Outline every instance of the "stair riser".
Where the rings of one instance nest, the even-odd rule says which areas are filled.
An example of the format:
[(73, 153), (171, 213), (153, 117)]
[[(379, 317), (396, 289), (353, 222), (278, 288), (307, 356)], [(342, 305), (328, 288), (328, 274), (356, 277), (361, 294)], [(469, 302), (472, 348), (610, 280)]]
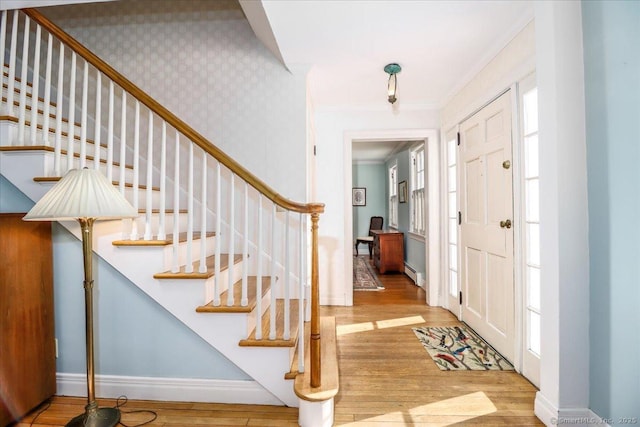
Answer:
[[(135, 219), (135, 223), (137, 228), (138, 241), (144, 237), (146, 216), (143, 212), (140, 216)], [(173, 231), (174, 213), (165, 213), (165, 234), (173, 234), (174, 230)], [(159, 228), (159, 214), (151, 214), (150, 223), (153, 236), (157, 235), (157, 231)], [(178, 233), (187, 229), (188, 217), (186, 213), (178, 213), (179, 227)], [(131, 226), (127, 226), (126, 230), (127, 232), (124, 238), (128, 240), (131, 230)]]
[[(46, 141), (41, 129), (37, 130), (34, 141), (31, 137), (31, 127), (26, 125), (25, 129), (24, 140), (20, 142), (19, 133), (19, 123), (11, 123), (7, 137), (0, 141), (0, 145), (5, 146), (23, 146), (38, 145), (47, 146), (54, 148), (56, 137), (55, 132), (48, 132)], [(85, 148), (87, 156), (95, 157), (95, 144), (87, 142)], [(81, 151), (81, 144), (80, 140), (74, 138), (73, 152), (79, 154)], [(61, 136), (61, 150), (68, 151), (68, 136)], [(101, 145), (99, 152), (100, 159), (106, 160), (107, 156), (107, 148)], [(119, 153), (113, 153), (115, 158), (119, 157)], [(77, 136), (81, 135), (78, 132)]]
[[(205, 287), (205, 299), (203, 305), (208, 303), (214, 299), (214, 277), (207, 280)], [(225, 269), (220, 271), (219, 290), (220, 294), (228, 289), (229, 277), (229, 270)], [(242, 262), (237, 262), (233, 267), (231, 271), (232, 275), (232, 282), (234, 283), (242, 279)], [(226, 305), (227, 301), (222, 299), (221, 305)]]
[[(162, 252), (162, 256), (164, 260), (164, 265), (163, 272), (171, 269), (173, 265), (173, 245), (159, 247)], [(186, 241), (178, 244), (178, 265), (185, 265), (187, 262), (188, 245)], [(192, 262), (198, 261), (202, 252), (201, 247), (201, 240), (194, 240), (192, 243)], [(208, 256), (214, 255), (215, 251), (215, 237), (208, 237), (206, 240), (206, 244), (205, 257)]]
[[(46, 160), (44, 171), (40, 176), (53, 177), (66, 174), (65, 173), (68, 169), (68, 157), (65, 155), (61, 155), (60, 160), (60, 175), (55, 170), (55, 153), (48, 151), (44, 153)], [(134, 178), (134, 170), (124, 167), (125, 177), (125, 183), (132, 183)], [(112, 166), (112, 181), (120, 181), (121, 166)], [(73, 169), (77, 169), (81, 167), (81, 162), (79, 157), (74, 157), (71, 168)], [(94, 161), (86, 158), (84, 166), (90, 168), (94, 168)], [(104, 163), (100, 163), (100, 171), (107, 177), (107, 165)], [(146, 197), (143, 192), (144, 190), (139, 190), (139, 201), (142, 197)], [(140, 184), (143, 185), (145, 180), (145, 176), (140, 176)], [(34, 173), (38, 173), (35, 170)]]
[[(257, 318), (262, 316), (270, 306), (271, 292), (272, 292), (270, 288), (261, 299), (261, 308), (260, 313), (255, 309), (250, 313), (248, 314), (247, 319), (247, 336), (249, 336), (256, 326), (257, 322)], [(267, 336), (262, 338), (268, 338)]]

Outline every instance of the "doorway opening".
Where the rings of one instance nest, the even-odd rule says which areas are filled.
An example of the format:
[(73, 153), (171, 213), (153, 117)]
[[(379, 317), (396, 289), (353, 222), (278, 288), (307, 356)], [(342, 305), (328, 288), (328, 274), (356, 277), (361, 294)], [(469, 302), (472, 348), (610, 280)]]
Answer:
[[(439, 170), (440, 157), (438, 131), (430, 129), (347, 132), (344, 137), (345, 179), (346, 196), (344, 207), (345, 231), (349, 238), (345, 239), (345, 300), (348, 305), (353, 305), (353, 270), (356, 238), (361, 234), (367, 235), (370, 217), (376, 215), (384, 216), (384, 228), (403, 233), (404, 273), (424, 288), (424, 302), (430, 305), (441, 305), (439, 297), (440, 252), (439, 248), (440, 236), (439, 211), (440, 207)], [(420, 174), (425, 185), (420, 188), (412, 177)], [(356, 193), (360, 195), (367, 194), (364, 201), (355, 202), (352, 196)], [(362, 244), (359, 252), (368, 254), (368, 249)]]

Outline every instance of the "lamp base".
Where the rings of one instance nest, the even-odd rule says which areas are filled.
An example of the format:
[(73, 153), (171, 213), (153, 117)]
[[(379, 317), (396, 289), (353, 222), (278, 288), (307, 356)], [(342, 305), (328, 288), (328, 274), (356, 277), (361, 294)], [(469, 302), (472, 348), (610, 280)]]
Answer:
[(120, 411), (116, 408), (95, 408), (75, 417), (65, 425), (67, 427), (115, 427), (118, 423), (120, 419)]

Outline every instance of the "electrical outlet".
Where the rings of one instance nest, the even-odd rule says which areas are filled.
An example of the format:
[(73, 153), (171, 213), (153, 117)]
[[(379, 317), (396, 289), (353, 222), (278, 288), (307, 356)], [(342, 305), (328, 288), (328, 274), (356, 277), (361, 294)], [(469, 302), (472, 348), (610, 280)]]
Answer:
[(57, 359), (59, 357), (58, 346), (58, 339), (56, 338), (54, 339), (55, 345), (55, 358)]

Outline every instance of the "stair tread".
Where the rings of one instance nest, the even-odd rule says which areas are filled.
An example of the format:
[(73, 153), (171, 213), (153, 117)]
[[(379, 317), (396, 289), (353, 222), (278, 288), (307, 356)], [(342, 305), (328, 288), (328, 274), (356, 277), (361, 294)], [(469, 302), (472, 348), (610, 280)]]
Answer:
[[(233, 286), (234, 304), (230, 306), (226, 305), (228, 290), (223, 291), (220, 296), (221, 304), (220, 306), (214, 306), (212, 301), (205, 305), (196, 308), (196, 312), (203, 313), (233, 312), (242, 313), (247, 313), (253, 311), (257, 303), (256, 293), (257, 285), (257, 276), (247, 277), (247, 290), (248, 302), (246, 306), (241, 306), (242, 290), (242, 280), (237, 281)], [(262, 279), (262, 298), (267, 293), (271, 285), (269, 276), (264, 276)]]
[[(328, 316), (320, 317), (320, 334), (322, 343), (321, 348), (321, 387), (311, 387), (310, 382), (310, 338), (305, 341), (305, 372), (296, 376), (294, 386), (294, 390), (297, 396), (302, 399), (307, 401), (316, 402), (325, 401), (334, 397), (339, 392), (339, 374), (337, 352), (336, 330), (335, 317)], [(310, 334), (304, 337), (310, 337)]]
[[(215, 254), (206, 258), (206, 264), (207, 270), (204, 274), (198, 272), (200, 264), (199, 260), (193, 263), (193, 272), (188, 274), (185, 270), (187, 266), (181, 266), (179, 272), (171, 272), (171, 270), (154, 274), (154, 278), (159, 279), (175, 279), (179, 278), (190, 279), (206, 279), (214, 276), (215, 272)], [(228, 254), (221, 254), (220, 257), (221, 271), (228, 269), (229, 256)], [(234, 264), (239, 263), (243, 258), (242, 254), (235, 254), (233, 260)]]
[[(41, 145), (14, 145), (10, 146), (0, 146), (0, 151), (40, 151), (55, 152), (55, 148), (51, 146)], [(86, 160), (94, 161), (94, 156), (86, 154)], [(111, 165), (118, 167), (120, 166), (120, 162), (114, 161)], [(67, 149), (61, 149), (61, 155), (67, 155)], [(74, 158), (80, 158), (80, 153), (74, 151)], [(133, 170), (133, 166), (129, 165), (123, 166), (127, 169)], [(45, 177), (51, 180), (61, 179), (59, 177)], [(101, 157), (100, 162), (102, 164), (106, 164), (106, 160)]]
[[(0, 121), (9, 121), (17, 123), (19, 122), (19, 119), (13, 116), (7, 115), (0, 115)], [(4, 97), (3, 100), (4, 102)]]
[[(173, 234), (167, 234), (164, 239), (157, 239), (157, 238), (149, 240), (118, 240), (111, 242), (115, 246), (168, 246), (173, 244), (174, 236)], [(187, 241), (187, 232), (182, 232), (178, 234), (178, 242), (182, 243)], [(200, 240), (201, 232), (193, 232), (193, 240)], [(210, 231), (206, 233), (206, 237), (214, 237), (216, 232)]]
[(269, 339), (270, 327), (270, 311), (268, 308), (262, 316), (262, 339), (256, 339), (256, 330), (254, 329), (247, 339), (243, 339), (238, 343), (241, 346), (276, 347), (293, 347), (296, 345), (298, 332), (298, 315), (299, 311), (298, 304), (298, 300), (291, 299), (289, 304), (290, 308), (290, 339), (284, 339), (284, 315), (285, 301), (282, 299), (276, 299), (276, 337), (273, 341)]

